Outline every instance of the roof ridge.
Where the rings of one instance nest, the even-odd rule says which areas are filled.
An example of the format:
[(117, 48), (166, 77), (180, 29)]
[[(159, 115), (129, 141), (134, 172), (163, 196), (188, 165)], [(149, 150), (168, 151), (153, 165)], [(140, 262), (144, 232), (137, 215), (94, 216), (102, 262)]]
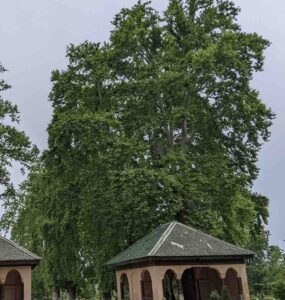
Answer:
[(191, 226), (183, 224), (184, 223), (177, 222), (177, 224), (182, 225), (182, 226), (199, 233), (200, 234), (211, 238), (224, 244), (225, 245), (236, 248), (245, 252), (250, 253), (254, 253), (251, 251), (243, 248), (243, 247), (235, 245), (220, 239), (215, 237), (200, 230)]
[(158, 241), (151, 250), (148, 255), (149, 256), (151, 256), (155, 254), (159, 249), (170, 234), (175, 226), (176, 224), (176, 222), (174, 221), (170, 223), (169, 224), (167, 228)]
[(19, 245), (13, 241), (6, 238), (2, 236), (0, 236), (1, 239), (10, 244), (14, 247), (24, 252), (35, 259), (40, 260), (41, 260), (41, 257), (40, 257), (23, 247)]
[[(129, 246), (127, 246), (127, 248), (121, 252), (119, 253), (114, 257), (107, 261), (106, 265), (108, 265), (110, 261), (114, 260), (115, 258), (116, 260), (116, 257), (120, 256), (130, 249), (131, 248), (132, 248), (139, 243), (144, 240), (148, 237), (154, 232), (156, 231), (163, 226), (167, 224), (169, 223), (164, 223), (165, 224), (161, 224), (161, 225), (150, 232), (145, 236), (138, 240), (134, 243)], [(172, 223), (170, 222), (169, 222), (170, 225)]]

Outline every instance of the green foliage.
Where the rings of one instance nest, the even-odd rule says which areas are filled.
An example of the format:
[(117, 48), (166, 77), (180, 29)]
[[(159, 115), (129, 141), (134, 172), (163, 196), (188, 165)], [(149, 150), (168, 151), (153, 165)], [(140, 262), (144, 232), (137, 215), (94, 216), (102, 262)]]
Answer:
[[(21, 207), (15, 231), (19, 239), (23, 230), (29, 242), (39, 241), (46, 264), (47, 274), (52, 285), (62, 289), (76, 288), (81, 294), (86, 286), (92, 286), (95, 278), (102, 293), (108, 293), (114, 286), (112, 273), (104, 267), (104, 262), (160, 224), (173, 219), (195, 226), (214, 235), (239, 245), (246, 245), (265, 236), (264, 227), (268, 217), (268, 203), (267, 198), (251, 193), (251, 187), (258, 174), (257, 156), (261, 146), (270, 137), (269, 128), (275, 115), (260, 100), (258, 92), (249, 85), (255, 71), (262, 71), (264, 58), (263, 53), (270, 43), (256, 34), (248, 34), (242, 31), (236, 20), (239, 11), (231, 1), (223, 0), (215, 1), (203, 0), (193, 1), (171, 0), (162, 17), (147, 3), (138, 2), (132, 9), (123, 9), (114, 19), (110, 41), (103, 45), (86, 42), (78, 46), (71, 45), (67, 51), (68, 65), (66, 70), (53, 72), (50, 98), (53, 108), (53, 116), (48, 129), (49, 138), (47, 151), (43, 154), (37, 176), (31, 175), (27, 183), (29, 189), (23, 188), (25, 201)], [(31, 215), (36, 215), (37, 227), (30, 223), (29, 209)]]
[[(5, 208), (5, 213), (1, 216), (1, 231), (8, 231), (11, 227), (17, 217), (16, 212), (20, 210), (16, 198), (15, 189), (10, 179), (10, 171), (12, 167), (19, 166), (22, 174), (28, 169), (30, 164), (36, 156), (38, 152), (37, 148), (31, 144), (25, 133), (17, 129), (20, 120), (17, 106), (12, 104), (10, 101), (5, 99), (5, 91), (11, 87), (5, 82), (5, 80), (0, 77), (0, 195), (1, 205)], [(0, 62), (0, 76), (6, 71)]]
[(210, 300), (221, 300), (221, 297), (218, 291), (216, 290), (215, 290), (211, 292), (210, 296)]
[(265, 300), (275, 300), (274, 296), (272, 295), (266, 295), (262, 298)]
[(273, 287), (273, 291), (274, 297), (278, 298), (279, 299), (284, 300), (285, 298), (285, 285), (284, 276), (282, 279), (281, 277), (278, 281), (274, 282)]
[[(19, 123), (19, 113), (16, 105), (13, 105), (10, 101), (5, 99), (5, 91), (11, 87), (0, 77), (0, 159), (0, 196), (1, 204), (6, 208), (13, 206), (15, 191), (10, 179), (10, 169), (16, 162), (19, 164), (22, 174), (28, 167), (30, 162), (37, 153), (36, 147), (32, 147), (28, 138), (24, 132), (18, 130), (17, 126)], [(6, 229), (10, 226), (6, 221), (12, 216), (7, 216), (7, 218), (4, 217), (2, 221), (2, 229)], [(0, 76), (6, 71), (0, 62)]]
[[(252, 289), (252, 293), (263, 296), (263, 295), (270, 294), (275, 291), (275, 285), (281, 288), (279, 285), (279, 281), (284, 281), (285, 275), (285, 256), (284, 251), (277, 246), (269, 246), (262, 252), (262, 256), (257, 251), (257, 255), (253, 264), (248, 267), (248, 272), (250, 285)], [(278, 297), (274, 294), (276, 298), (280, 298)]]
[(13, 208), (17, 207), (17, 211), (10, 210), (10, 213), (17, 216), (16, 222), (13, 226), (11, 234), (13, 239), (14, 240), (26, 248), (44, 258), (38, 267), (33, 272), (32, 293), (34, 299), (44, 299), (44, 296), (50, 295), (52, 284), (50, 275), (47, 266), (47, 262), (45, 258), (46, 250), (42, 232), (44, 218), (44, 214), (42, 207), (43, 202), (42, 200), (44, 188), (43, 189), (42, 170), (42, 165), (39, 161), (35, 161), (31, 169), (27, 180), (22, 183), (19, 190), (16, 195)]
[(231, 296), (230, 295), (227, 287), (226, 286), (222, 286), (221, 293), (221, 300), (231, 300)]

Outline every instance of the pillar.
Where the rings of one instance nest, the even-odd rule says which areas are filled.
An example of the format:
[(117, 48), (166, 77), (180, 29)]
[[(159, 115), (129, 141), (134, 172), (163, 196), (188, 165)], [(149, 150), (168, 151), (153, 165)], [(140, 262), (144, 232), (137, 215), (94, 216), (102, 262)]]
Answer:
[(148, 270), (150, 273), (152, 281), (153, 297), (154, 300), (162, 300), (163, 298), (163, 286), (164, 270), (163, 272), (157, 268), (153, 267), (154, 268), (149, 268), (149, 270)]
[(182, 279), (181, 277), (179, 280), (178, 278), (178, 294), (179, 300), (184, 300), (183, 286)]
[(21, 274), (22, 280), (24, 287), (24, 300), (31, 300), (31, 296), (32, 290), (31, 292), (32, 284), (32, 271), (31, 267), (27, 267), (19, 274)]
[(250, 300), (250, 296), (248, 282), (246, 269), (246, 265), (243, 265), (240, 272), (239, 277), (239, 282), (241, 283), (241, 287), (243, 294), (242, 300)]
[(121, 276), (120, 272), (116, 272), (116, 280), (117, 292), (117, 296), (118, 300), (121, 300)]

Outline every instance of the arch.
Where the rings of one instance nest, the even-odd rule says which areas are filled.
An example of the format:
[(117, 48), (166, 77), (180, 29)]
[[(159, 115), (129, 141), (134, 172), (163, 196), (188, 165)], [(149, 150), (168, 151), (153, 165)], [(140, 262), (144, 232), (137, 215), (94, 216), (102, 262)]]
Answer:
[(185, 270), (182, 276), (182, 283), (184, 298), (186, 300), (209, 300), (212, 292), (216, 291), (220, 294), (223, 283), (220, 272), (214, 268), (208, 267), (193, 267)]
[(226, 273), (225, 281), (224, 282), (227, 287), (227, 288), (232, 300), (240, 300), (240, 296), (242, 293), (242, 288), (241, 281), (236, 270), (232, 268), (229, 268)]
[(142, 300), (153, 300), (153, 296), (152, 281), (151, 276), (149, 272), (150, 271), (144, 270), (141, 274), (141, 288)]
[(215, 276), (217, 276), (221, 281), (222, 284), (222, 279), (223, 277), (221, 272), (218, 268), (212, 267), (204, 267), (206, 268), (201, 268), (202, 272), (204, 270), (209, 270), (207, 271), (213, 274), (215, 274)]
[(121, 276), (120, 281), (121, 298), (121, 300), (130, 300), (130, 293), (129, 286), (129, 282), (127, 274), (123, 273)]
[(3, 299), (8, 300), (23, 300), (23, 286), (22, 279), (20, 273), (16, 270), (11, 270), (7, 273), (5, 283), (2, 288), (3, 296), (2, 294)]
[(205, 300), (211, 299), (210, 298), (210, 296), (212, 292), (217, 291), (220, 295), (223, 283), (219, 272), (219, 271), (214, 268), (202, 268), (202, 269), (199, 275), (198, 285), (199, 291), (200, 299)]
[(174, 271), (170, 269), (165, 272), (165, 273), (163, 281), (163, 294), (165, 299), (168, 300), (178, 300), (178, 282), (177, 277)]
[[(195, 269), (195, 270), (197, 273), (197, 274), (204, 269), (210, 269), (215, 271), (220, 279), (222, 280), (223, 276), (222, 275), (223, 272), (218, 267), (206, 266), (205, 267), (201, 266), (202, 267), (198, 266), (190, 266), (192, 267), (187, 266), (187, 267), (181, 269), (181, 270), (182, 271), (178, 272), (182, 274), (181, 277), (186, 270)], [(179, 276), (176, 277), (179, 278)]]
[(22, 279), (20, 273), (16, 270), (11, 270), (7, 273), (5, 283), (7, 285), (20, 285), (22, 283)]
[(238, 270), (231, 266), (231, 267), (226, 270), (226, 275), (228, 272), (233, 273), (237, 276), (235, 277), (239, 277), (239, 273)]
[(196, 282), (196, 276), (194, 268), (188, 268), (190, 269), (185, 269), (184, 271), (181, 279), (182, 283), (184, 298), (186, 300), (194, 300), (198, 299)]

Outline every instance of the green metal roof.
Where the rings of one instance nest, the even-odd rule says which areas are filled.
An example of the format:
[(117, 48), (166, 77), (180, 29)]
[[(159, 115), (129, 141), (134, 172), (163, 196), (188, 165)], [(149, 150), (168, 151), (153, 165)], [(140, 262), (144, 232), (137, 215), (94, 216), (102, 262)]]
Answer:
[(201, 231), (175, 221), (170, 223), (164, 224), (159, 227), (143, 238), (107, 262), (106, 265), (113, 266), (131, 264), (143, 259), (150, 258), (154, 260), (160, 258), (169, 258), (173, 259), (178, 258), (201, 258), (238, 257), (252, 257), (254, 253), (211, 236)]

